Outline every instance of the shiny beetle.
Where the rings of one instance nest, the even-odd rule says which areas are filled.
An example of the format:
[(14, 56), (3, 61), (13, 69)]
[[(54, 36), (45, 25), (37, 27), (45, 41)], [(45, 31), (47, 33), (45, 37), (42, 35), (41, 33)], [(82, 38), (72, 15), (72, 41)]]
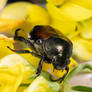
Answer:
[(35, 56), (40, 58), (41, 59), (39, 63), (39, 65), (37, 69), (37, 73), (36, 71), (37, 76), (39, 76), (41, 72), (42, 68), (43, 62), (50, 63), (52, 63), (54, 68), (58, 70), (64, 70), (65, 68), (66, 72), (65, 75), (62, 77), (58, 79), (53, 80), (51, 77), (52, 82), (53, 81), (58, 81), (62, 82), (67, 74), (69, 70), (68, 64), (70, 63), (69, 57), (70, 58), (72, 54), (72, 50), (73, 46), (72, 42), (57, 30), (51, 27), (52, 26), (47, 26), (37, 25), (39, 26), (35, 26), (32, 30), (33, 31), (30, 31), (28, 35), (28, 39), (23, 38), (25, 37), (18, 36), (18, 31), (22, 29), (17, 29), (15, 32), (14, 40), (22, 41), (29, 46), (30, 49), (31, 47), (32, 51), (26, 50), (14, 50), (9, 47), (8, 48), (13, 51), (17, 53), (30, 53)]

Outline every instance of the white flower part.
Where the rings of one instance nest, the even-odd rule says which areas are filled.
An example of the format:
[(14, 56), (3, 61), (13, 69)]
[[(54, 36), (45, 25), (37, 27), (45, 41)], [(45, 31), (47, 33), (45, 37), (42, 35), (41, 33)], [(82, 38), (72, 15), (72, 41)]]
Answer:
[(29, 64), (24, 57), (21, 56), (17, 54), (12, 54), (10, 55), (9, 55), (5, 57), (0, 60), (0, 67), (3, 66), (7, 66), (7, 67), (19, 64), (28, 65), (29, 65)]
[(0, 13), (1, 13), (7, 2), (7, 0), (0, 0)]

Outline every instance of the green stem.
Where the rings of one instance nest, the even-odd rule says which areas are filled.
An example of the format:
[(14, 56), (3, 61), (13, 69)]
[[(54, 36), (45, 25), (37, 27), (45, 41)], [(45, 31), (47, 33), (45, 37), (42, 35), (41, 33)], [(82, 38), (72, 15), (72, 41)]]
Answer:
[(72, 77), (84, 69), (86, 69), (86, 68), (92, 71), (92, 65), (86, 64), (82, 64), (72, 70), (67, 76), (64, 81), (65, 82), (69, 82), (67, 81), (71, 80)]

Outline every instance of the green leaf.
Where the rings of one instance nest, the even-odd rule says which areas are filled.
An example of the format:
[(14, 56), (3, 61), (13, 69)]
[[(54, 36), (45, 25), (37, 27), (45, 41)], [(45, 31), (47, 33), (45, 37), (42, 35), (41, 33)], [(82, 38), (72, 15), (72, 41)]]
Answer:
[(92, 92), (92, 87), (82, 86), (73, 86), (72, 89), (78, 91), (91, 92)]

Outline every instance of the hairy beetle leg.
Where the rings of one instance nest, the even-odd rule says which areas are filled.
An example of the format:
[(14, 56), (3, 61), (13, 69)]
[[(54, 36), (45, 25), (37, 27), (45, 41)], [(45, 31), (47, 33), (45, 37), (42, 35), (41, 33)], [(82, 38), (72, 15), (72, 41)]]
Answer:
[(43, 59), (42, 57), (39, 63), (39, 66), (38, 66), (36, 74), (37, 74), (37, 78), (40, 74), (42, 69)]
[(14, 50), (7, 46), (7, 48), (8, 48), (12, 51), (17, 53), (22, 54), (30, 53), (35, 56), (41, 58), (41, 56), (31, 51), (27, 50)]
[(59, 81), (60, 81), (60, 83), (64, 80), (69, 71), (69, 67), (67, 67), (65, 68), (66, 72), (63, 77), (60, 78), (55, 80), (51, 78), (53, 77), (50, 76), (50, 80), (54, 82)]
[(34, 50), (36, 53), (36, 49), (35, 49), (33, 44), (28, 40), (21, 36), (18, 36), (18, 31), (22, 30), (21, 29), (17, 29), (15, 32), (14, 40), (21, 41), (28, 45), (29, 47), (30, 48)]
[(15, 32), (14, 40), (25, 41), (26, 39), (24, 37), (18, 36), (18, 31), (23, 30), (21, 29), (17, 29)]
[(29, 42), (28, 40), (21, 36), (18, 36), (18, 31), (22, 30), (21, 29), (17, 29), (15, 32), (14, 40), (16, 40), (24, 42), (26, 44), (30, 43)]

